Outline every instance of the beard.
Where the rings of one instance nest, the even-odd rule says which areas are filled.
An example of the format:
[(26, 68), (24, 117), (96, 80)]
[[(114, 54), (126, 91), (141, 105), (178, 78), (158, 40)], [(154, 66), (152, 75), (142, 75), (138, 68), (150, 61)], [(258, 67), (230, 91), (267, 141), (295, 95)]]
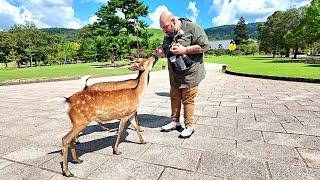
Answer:
[(170, 37), (174, 37), (177, 33), (178, 32), (175, 28), (174, 25), (171, 25), (171, 27), (172, 31), (167, 33), (168, 36)]

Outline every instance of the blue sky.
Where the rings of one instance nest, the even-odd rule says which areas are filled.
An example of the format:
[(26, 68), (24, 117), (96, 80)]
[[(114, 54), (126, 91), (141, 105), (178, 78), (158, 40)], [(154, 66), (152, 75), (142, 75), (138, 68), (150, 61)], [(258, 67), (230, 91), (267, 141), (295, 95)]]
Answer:
[[(144, 4), (148, 6), (149, 14), (142, 19), (152, 28), (159, 28), (158, 18), (161, 12), (165, 11), (169, 11), (179, 17), (186, 17), (196, 22), (205, 28), (229, 24), (236, 24), (240, 17), (243, 16), (247, 22), (262, 22), (275, 11), (280, 10), (285, 10), (293, 6), (298, 7), (309, 4), (311, 0), (226, 0), (142, 0)], [(89, 23), (92, 23), (97, 20), (95, 14), (100, 7), (107, 4), (109, 0), (0, 0), (0, 30), (6, 29), (10, 28), (13, 24), (22, 23), (26, 20), (32, 21), (40, 28), (51, 27), (80, 28)], [(118, 15), (121, 16), (121, 11)]]

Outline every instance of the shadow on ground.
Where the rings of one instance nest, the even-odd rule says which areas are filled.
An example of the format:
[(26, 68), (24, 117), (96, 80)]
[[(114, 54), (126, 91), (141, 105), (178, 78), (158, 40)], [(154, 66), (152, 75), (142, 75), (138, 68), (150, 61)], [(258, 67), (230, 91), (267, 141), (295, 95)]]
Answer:
[(170, 93), (166, 92), (156, 92), (155, 94), (159, 96), (168, 97), (170, 97)]

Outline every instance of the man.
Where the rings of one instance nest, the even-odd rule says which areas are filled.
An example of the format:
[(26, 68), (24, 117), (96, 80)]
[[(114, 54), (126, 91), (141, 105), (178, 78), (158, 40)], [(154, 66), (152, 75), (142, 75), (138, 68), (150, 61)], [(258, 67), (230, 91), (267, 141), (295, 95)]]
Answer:
[(203, 53), (210, 48), (208, 38), (203, 29), (202, 29), (197, 25), (189, 20), (183, 18), (179, 19), (169, 12), (163, 12), (160, 17), (160, 26), (166, 35), (163, 41), (162, 49), (158, 49), (154, 51), (154, 55), (162, 56), (166, 56), (168, 60), (168, 66), (170, 81), (171, 108), (172, 112), (171, 116), (172, 122), (162, 127), (161, 126), (161, 131), (168, 132), (172, 130), (176, 130), (181, 128), (181, 124), (179, 123), (181, 104), (183, 104), (184, 114), (184, 120), (185, 128), (180, 134), (179, 138), (189, 138), (194, 132), (193, 128), (195, 107), (194, 103), (198, 90), (198, 84), (205, 78), (205, 72), (203, 58)]

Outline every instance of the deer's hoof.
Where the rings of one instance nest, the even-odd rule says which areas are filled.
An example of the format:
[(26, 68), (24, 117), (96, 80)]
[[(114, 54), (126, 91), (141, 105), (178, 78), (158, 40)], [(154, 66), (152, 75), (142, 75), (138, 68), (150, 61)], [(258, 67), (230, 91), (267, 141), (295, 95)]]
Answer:
[(114, 150), (113, 153), (113, 154), (117, 155), (121, 155), (122, 153), (122, 152), (118, 150)]
[(69, 177), (74, 177), (74, 173), (73, 175), (69, 170), (69, 172), (65, 172), (61, 173), (64, 175), (62, 176)]
[(79, 159), (77, 160), (73, 160), (73, 164), (79, 164), (83, 162), (84, 161)]
[(146, 144), (146, 141), (142, 141), (141, 144)]

